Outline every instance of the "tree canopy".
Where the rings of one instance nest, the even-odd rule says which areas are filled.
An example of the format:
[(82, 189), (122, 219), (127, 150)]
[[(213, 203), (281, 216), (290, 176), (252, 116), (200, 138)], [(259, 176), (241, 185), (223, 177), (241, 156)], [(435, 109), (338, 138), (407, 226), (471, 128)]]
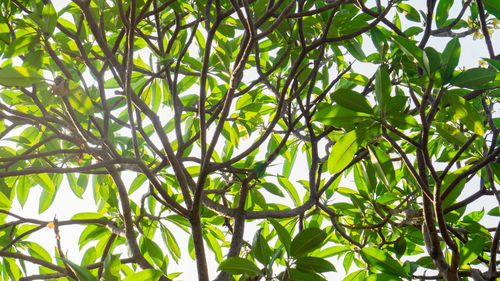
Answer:
[[(184, 259), (195, 259), (198, 280), (326, 280), (329, 273), (343, 268), (346, 280), (496, 280), (500, 275), (497, 258), (500, 236), (500, 160), (498, 101), (500, 93), (500, 55), (492, 35), (500, 19), (499, 0), (368, 1), (364, 0), (132, 0), (126, 1), (74, 0), (61, 7), (48, 0), (13, 0), (0, 3), (0, 270), (3, 280), (178, 280), (184, 278), (170, 268)], [(71, 189), (75, 196), (95, 203), (95, 208), (73, 214), (56, 193), (62, 189)], [(82, 226), (77, 238), (81, 260), (70, 259), (61, 238), (69, 225)], [(61, 206), (52, 221), (24, 215), (23, 210), (34, 207), (41, 214), (52, 206)], [(40, 233), (48, 229), (55, 234), (49, 248), (40, 242)], [(38, 206), (26, 206), (27, 199), (41, 189)], [(460, 48), (474, 38), (482, 50)], [(474, 57), (475, 65), (460, 63), (466, 55)]]

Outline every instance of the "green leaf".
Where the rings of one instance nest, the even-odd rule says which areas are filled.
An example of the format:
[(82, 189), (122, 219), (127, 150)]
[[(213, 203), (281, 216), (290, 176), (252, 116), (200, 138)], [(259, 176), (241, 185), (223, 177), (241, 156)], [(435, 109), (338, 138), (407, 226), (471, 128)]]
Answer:
[(458, 87), (473, 88), (479, 88), (492, 81), (495, 80), (496, 75), (496, 71), (491, 69), (483, 68), (472, 68), (462, 72), (451, 80), (451, 84), (452, 84)]
[(260, 184), (265, 188), (263, 189), (265, 189), (269, 192), (275, 195), (282, 197), (284, 197), (284, 195), (280, 188), (274, 184), (269, 182), (264, 182)]
[(355, 58), (360, 61), (364, 61), (366, 60), (366, 56), (363, 51), (360, 45), (357, 41), (353, 40), (349, 40), (351, 41), (343, 41), (343, 44), (344, 46), (351, 55)]
[(298, 193), (296, 189), (292, 183), (286, 178), (285, 177), (277, 176), (279, 184), (285, 188), (285, 190), (292, 198), (296, 207), (301, 205), (301, 201)]
[(436, 122), (432, 123), (434, 124), (439, 135), (451, 143), (456, 144), (461, 146), (462, 145), (468, 140), (466, 136), (458, 129), (446, 123), (440, 122)]
[(253, 170), (255, 171), (257, 179), (258, 178), (263, 178), (264, 175), (268, 165), (269, 164), (265, 161), (260, 161), (254, 164)]
[(295, 264), (297, 269), (304, 272), (310, 273), (314, 273), (314, 272), (318, 273), (327, 272), (335, 272), (336, 270), (333, 264), (332, 264), (328, 261), (322, 258), (314, 257), (304, 256), (296, 259)]
[(332, 174), (338, 173), (342, 171), (351, 161), (358, 149), (358, 145), (357, 140), (358, 136), (355, 130), (349, 132), (344, 135), (332, 146), (330, 156), (329, 154), (327, 165), (328, 171)]
[(54, 32), (57, 22), (57, 14), (51, 2), (49, 1), (46, 5), (45, 3), (42, 13), (42, 25), (39, 27), (43, 30), (42, 31), (48, 34), (52, 34)]
[(175, 237), (168, 228), (162, 225), (161, 226), (161, 230), (162, 238), (165, 244), (166, 244), (169, 251), (176, 261), (181, 257), (181, 252)]
[(449, 95), (448, 98), (452, 109), (453, 115), (455, 119), (459, 119), (468, 129), (478, 135), (483, 136), (485, 132), (485, 130), (479, 113), (468, 101), (463, 98), (459, 96), (453, 95)]
[(380, 66), (375, 75), (375, 93), (377, 101), (378, 101), (381, 112), (383, 115), (385, 112), (385, 110), (390, 98), (391, 90), (392, 87), (389, 75), (383, 66)]
[(361, 250), (360, 254), (364, 261), (368, 263), (370, 266), (390, 275), (400, 276), (403, 277), (408, 278), (410, 277), (404, 269), (400, 263), (390, 256), (390, 254), (385, 251), (376, 248), (370, 247), (366, 247)]
[(228, 273), (234, 275), (238, 275), (245, 274), (249, 276), (262, 276), (262, 272), (255, 264), (248, 260), (238, 257), (231, 257), (221, 262), (218, 268), (219, 271), (223, 270)]
[(445, 22), (448, 18), (448, 13), (453, 3), (453, 0), (440, 0), (437, 6), (436, 13), (436, 23), (437, 27), (442, 27)]
[(291, 237), (288, 231), (277, 221), (271, 218), (267, 219), (273, 226), (276, 231), (279, 238), (279, 239), (284, 246), (287, 253), (290, 254), (291, 250)]
[(375, 27), (370, 30), (370, 33), (372, 41), (374, 45), (382, 56), (385, 52), (388, 48), (387, 43), (387, 41), (384, 35), (380, 30), (379, 28), (375, 26)]
[(498, 19), (500, 19), (500, 1), (498, 0), (483, 0), (483, 5), (484, 3), (485, 8), (488, 12), (489, 13), (493, 15)]
[[(455, 202), (455, 201), (462, 192), (465, 186), (466, 179), (465, 178), (459, 182), (452, 190), (442, 202), (443, 209), (447, 208), (448, 207)], [(470, 166), (466, 166), (452, 172), (448, 172), (444, 178), (442, 185), (441, 192), (444, 192), (448, 187), (455, 179), (457, 177), (462, 173), (468, 169), (470, 168)]]
[(487, 239), (483, 236), (478, 235), (464, 244), (460, 244), (459, 250), (460, 256), (460, 266), (463, 266), (473, 261), (482, 253), (486, 240)]
[[(82, 196), (85, 191), (85, 189), (77, 183), (79, 182), (74, 174), (66, 174), (70, 187), (75, 195), (79, 198), (81, 199), (83, 198)], [(83, 176), (85, 175), (81, 175), (79, 176)]]
[(108, 254), (105, 259), (104, 262), (104, 269), (102, 275), (102, 279), (106, 280), (107, 281), (117, 281), (121, 280), (120, 270), (121, 266), (120, 255), (118, 255)]
[(28, 68), (24, 67), (14, 66), (15, 67), (9, 66), (0, 69), (0, 84), (7, 86), (20, 86), (18, 87), (30, 86), (35, 83), (38, 83), (44, 81), (43, 76), (36, 72)]
[(289, 280), (298, 281), (325, 281), (327, 280), (317, 274), (311, 273), (306, 273), (294, 268), (290, 268), (292, 269), (288, 269), (289, 277), (290, 277)]
[(422, 49), (421, 49), (416, 45), (415, 41), (399, 36), (393, 35), (393, 40), (404, 53), (411, 58), (415, 59), (420, 65), (423, 65), (423, 58)]
[(361, 269), (348, 275), (344, 278), (344, 281), (364, 281), (365, 279), (366, 274), (366, 270), (365, 269)]
[(327, 235), (324, 231), (318, 228), (306, 228), (295, 236), (291, 243), (291, 250), (290, 255), (295, 257), (299, 257), (303, 256), (321, 246)]
[(349, 89), (340, 88), (331, 95), (332, 100), (338, 104), (342, 106), (351, 110), (356, 111), (363, 112), (369, 114), (373, 114), (373, 110), (365, 96)]
[(267, 240), (263, 237), (262, 233), (262, 229), (259, 229), (256, 233), (253, 239), (252, 248), (252, 252), (255, 258), (260, 262), (265, 265), (267, 265), (268, 264), (271, 257), (271, 250), (268, 244), (267, 245)]
[(79, 280), (82, 281), (97, 281), (97, 278), (91, 274), (91, 272), (87, 269), (74, 263), (69, 260), (65, 258), (58, 258), (60, 259), (70, 266), (76, 274)]
[(351, 110), (339, 105), (332, 105), (325, 103), (321, 103), (317, 105), (318, 110), (314, 116), (313, 120), (321, 122), (326, 125), (331, 125), (339, 127), (347, 127), (351, 129), (355, 129), (353, 123), (359, 120), (362, 120), (371, 115), (362, 112), (358, 112)]
[(441, 56), (441, 60), (442, 66), (441, 71), (443, 80), (443, 84), (449, 83), (452, 78), (454, 70), (458, 64), (460, 56), (461, 50), (459, 39), (456, 37), (449, 41), (444, 50)]
[(87, 212), (81, 212), (83, 213), (78, 213), (72, 216), (71, 220), (86, 219), (106, 219), (106, 217), (101, 214), (97, 213)]
[(397, 5), (398, 10), (403, 12), (404, 13), (406, 18), (411, 21), (418, 22), (420, 21), (420, 16), (417, 10), (412, 6), (408, 4), (405, 4), (401, 3)]
[(155, 269), (146, 269), (128, 276), (123, 279), (123, 281), (156, 281), (162, 276), (162, 272)]
[(204, 231), (204, 237), (206, 242), (210, 249), (214, 252), (216, 259), (218, 262), (222, 261), (223, 256), (222, 255), (221, 245), (212, 233), (207, 230), (208, 231)]
[(395, 172), (389, 154), (384, 152), (380, 149), (375, 146), (370, 144), (368, 148), (369, 153), (371, 162), (374, 166), (376, 172), (388, 190), (391, 190), (394, 185), (395, 187)]
[(38, 244), (34, 242), (27, 242), (28, 249), (31, 256), (37, 258), (50, 262), (52, 261), (51, 255), (41, 246)]

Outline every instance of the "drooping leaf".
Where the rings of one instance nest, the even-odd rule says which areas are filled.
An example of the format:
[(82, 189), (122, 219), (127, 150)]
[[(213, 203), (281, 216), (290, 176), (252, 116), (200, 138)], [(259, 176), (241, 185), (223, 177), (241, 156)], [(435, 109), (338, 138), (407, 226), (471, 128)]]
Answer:
[(458, 64), (460, 56), (461, 48), (460, 43), (457, 37), (455, 37), (449, 41), (444, 50), (441, 56), (442, 69), (441, 70), (443, 80), (443, 84), (450, 82), (453, 75), (454, 70)]
[(288, 231), (277, 221), (273, 219), (269, 218), (268, 221), (272, 224), (278, 235), (279, 239), (284, 246), (287, 253), (290, 254), (291, 252), (291, 237)]
[(271, 257), (271, 250), (268, 244), (267, 245), (267, 240), (263, 237), (262, 230), (263, 229), (259, 229), (254, 236), (252, 246), (252, 252), (255, 258), (260, 262), (265, 265), (267, 265), (268, 264)]
[(386, 107), (389, 101), (392, 87), (389, 75), (385, 69), (384, 67), (379, 67), (375, 75), (375, 93), (377, 101), (381, 110), (381, 112), (385, 113)]

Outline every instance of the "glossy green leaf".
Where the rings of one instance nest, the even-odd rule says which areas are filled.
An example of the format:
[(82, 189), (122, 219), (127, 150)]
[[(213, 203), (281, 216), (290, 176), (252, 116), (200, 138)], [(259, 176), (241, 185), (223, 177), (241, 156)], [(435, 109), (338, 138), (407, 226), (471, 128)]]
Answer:
[(333, 174), (341, 172), (352, 160), (353, 157), (357, 151), (359, 146), (357, 141), (358, 137), (356, 131), (350, 131), (344, 135), (332, 146), (330, 154), (328, 158), (327, 166), (329, 172)]
[(364, 261), (368, 263), (371, 267), (375, 268), (387, 274), (409, 278), (409, 276), (400, 263), (393, 258), (389, 253), (380, 249), (375, 248), (371, 247), (366, 247), (361, 250), (360, 254)]
[(491, 69), (483, 68), (471, 68), (464, 71), (459, 74), (451, 80), (451, 84), (459, 87), (472, 88), (479, 88), (494, 80), (497, 72)]
[(290, 255), (295, 257), (299, 257), (303, 256), (321, 246), (327, 235), (324, 231), (318, 228), (307, 228), (297, 234), (293, 239), (291, 243), (291, 250)]
[(375, 75), (375, 93), (377, 101), (382, 112), (386, 113), (385, 112), (386, 107), (389, 101), (392, 87), (389, 75), (385, 69), (384, 67), (379, 67)]
[(365, 96), (354, 91), (347, 89), (339, 89), (331, 95), (332, 100), (333, 100), (338, 104), (342, 106), (351, 110), (356, 111), (363, 112), (369, 114), (373, 114), (373, 110)]
[(219, 264), (218, 270), (222, 270), (230, 274), (234, 275), (238, 275), (245, 274), (249, 276), (262, 276), (262, 273), (256, 265), (249, 260), (238, 257), (230, 257)]
[(296, 259), (295, 264), (297, 269), (303, 272), (312, 273), (335, 272), (336, 270), (333, 264), (328, 261), (325, 259), (316, 257), (304, 256)]
[(279, 239), (284, 246), (287, 253), (290, 254), (291, 252), (291, 237), (288, 231), (277, 221), (271, 218), (267, 219), (273, 226), (276, 231), (279, 238)]
[(15, 67), (8, 66), (0, 69), (0, 84), (7, 86), (30, 86), (33, 84), (38, 83), (44, 81), (43, 76), (36, 72), (28, 68), (24, 67), (15, 66)]
[(265, 265), (267, 265), (268, 264), (271, 257), (271, 250), (265, 238), (262, 233), (262, 229), (259, 229), (254, 236), (252, 246), (252, 252), (255, 258), (260, 262)]
[[(456, 37), (448, 42), (441, 56), (442, 69), (441, 70), (443, 80), (444, 84), (450, 82), (452, 78), (454, 70), (458, 64), (461, 51), (460, 40)], [(443, 1), (449, 1), (445, 0)]]
[(453, 3), (453, 0), (439, 0), (436, 11), (436, 24), (438, 27), (442, 27), (444, 23), (448, 18), (449, 9), (450, 9)]

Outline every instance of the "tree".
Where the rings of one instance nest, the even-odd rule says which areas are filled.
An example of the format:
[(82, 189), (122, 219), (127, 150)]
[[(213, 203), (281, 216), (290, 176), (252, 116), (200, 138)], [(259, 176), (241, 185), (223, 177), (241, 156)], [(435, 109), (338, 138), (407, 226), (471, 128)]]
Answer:
[[(495, 51), (491, 33), (497, 26), (500, 12), (497, 0), (420, 1), (224, 0), (193, 1), (157, 0), (104, 1), (76, 0), (57, 10), (51, 0), (33, 1), (10, 0), (1, 2), (0, 39), (1, 64), (0, 75), (0, 239), (1, 273), (4, 280), (177, 280), (169, 266), (169, 259), (195, 258), (199, 280), (325, 280), (325, 273), (336, 271), (331, 258), (339, 257), (348, 275), (345, 280), (407, 280), (411, 279), (494, 280), (500, 276), (497, 258), (500, 235), (500, 194), (496, 185), (500, 183), (498, 97), (500, 93), (500, 56)], [(45, 221), (11, 211), (14, 201), (23, 206), (36, 187), (43, 188), (37, 208), (41, 214), (57, 201), (55, 196), (59, 188), (70, 188), (77, 197), (95, 201), (97, 208), (59, 220)], [(460, 65), (461, 43), (473, 38), (481, 41), (488, 55), (478, 67)], [(82, 261), (69, 260), (58, 230), (70, 225), (83, 225), (79, 239)], [(55, 232), (54, 251), (38, 244), (39, 231), (49, 228)], [(218, 273), (209, 277), (207, 250), (215, 254)], [(178, 247), (179, 229), (190, 234), (188, 249)], [(355, 184), (341, 184), (342, 178), (351, 179)], [(88, 198), (86, 189), (92, 189), (93, 198)]]

